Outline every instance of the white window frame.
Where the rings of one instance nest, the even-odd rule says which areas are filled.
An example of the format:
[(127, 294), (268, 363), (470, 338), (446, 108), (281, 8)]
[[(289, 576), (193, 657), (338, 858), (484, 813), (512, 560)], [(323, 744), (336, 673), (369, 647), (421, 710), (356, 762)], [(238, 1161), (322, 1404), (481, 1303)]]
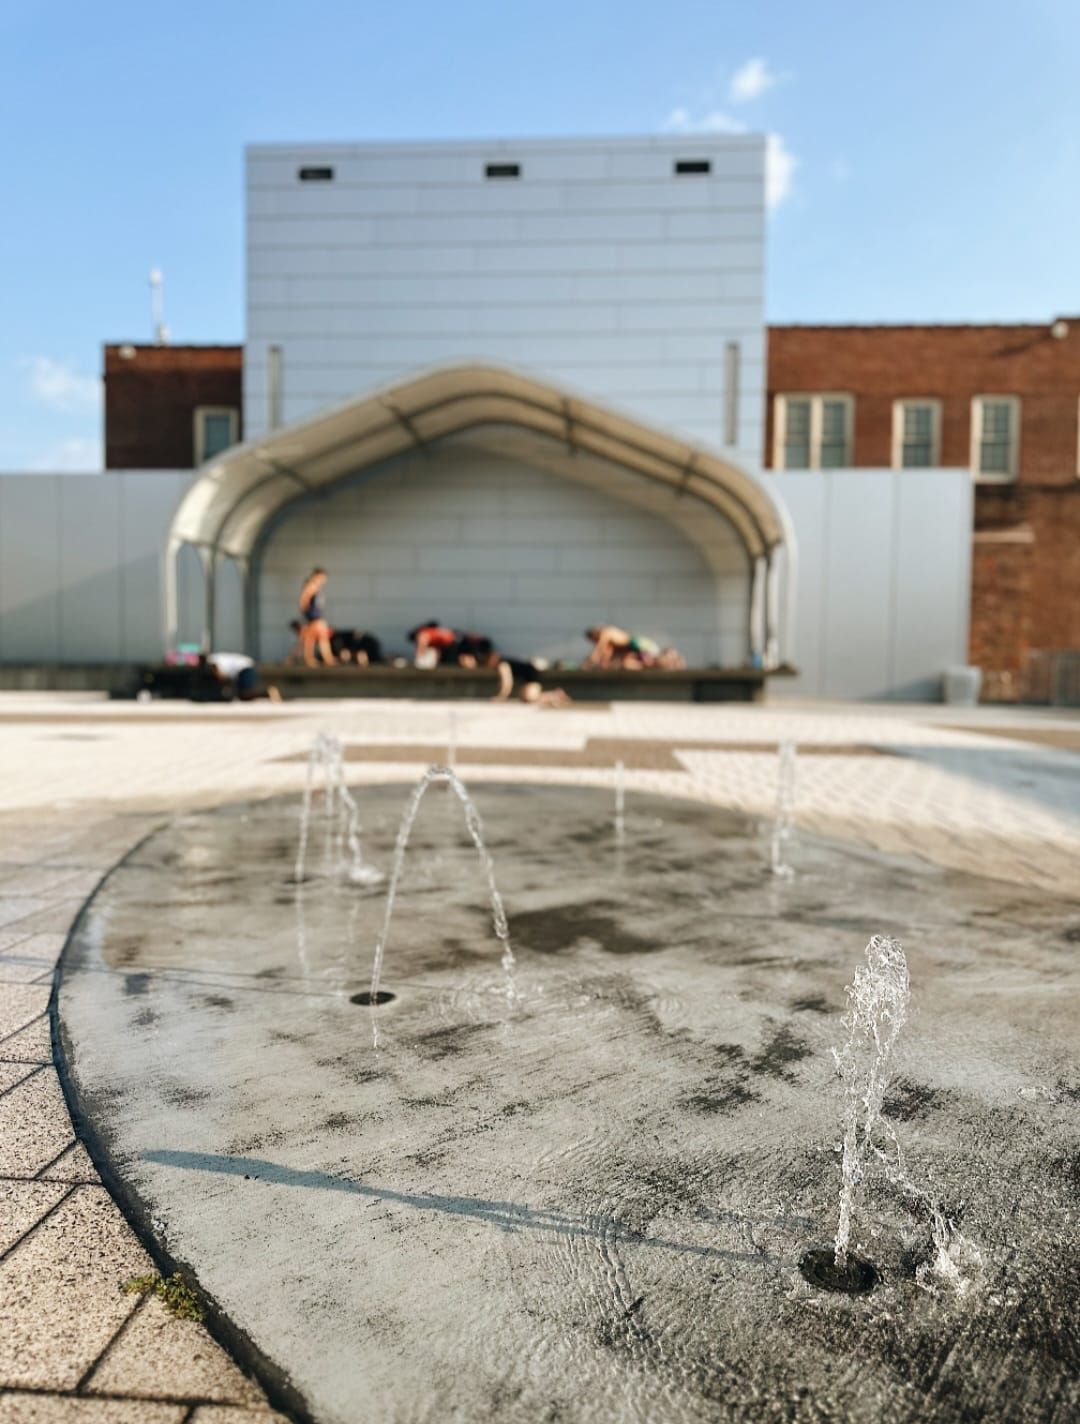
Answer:
[(893, 403), (891, 458), (892, 469), (921, 467), (903, 467), (904, 421), (904, 411), (907, 406), (922, 406), (931, 408), (932, 416), (931, 449), (930, 466), (939, 466), (940, 460), (942, 412), (942, 402), (939, 398), (909, 396), (897, 399)]
[(202, 465), (206, 457), (203, 427), (203, 418), (207, 416), (227, 416), (229, 420), (230, 446), (235, 445), (239, 437), (239, 409), (234, 407), (208, 406), (196, 406), (193, 413), (193, 436), (194, 462), (196, 467)]
[[(1019, 473), (1021, 398), (1013, 394), (986, 393), (973, 396), (971, 408), (971, 469), (974, 480), (979, 483), (994, 484), (1016, 483)], [(1011, 407), (1009, 458), (1009, 473), (981, 472), (980, 465), (982, 434), (983, 408), (985, 402), (1004, 403)]]
[(776, 395), (774, 399), (773, 466), (776, 471), (786, 470), (785, 457), (787, 410), (787, 401), (810, 401), (810, 470), (820, 469), (823, 417), (823, 406), (826, 401), (843, 403), (846, 413), (847, 463), (843, 466), (830, 468), (850, 468), (853, 462), (855, 430), (855, 398), (850, 392), (803, 392), (793, 391)]

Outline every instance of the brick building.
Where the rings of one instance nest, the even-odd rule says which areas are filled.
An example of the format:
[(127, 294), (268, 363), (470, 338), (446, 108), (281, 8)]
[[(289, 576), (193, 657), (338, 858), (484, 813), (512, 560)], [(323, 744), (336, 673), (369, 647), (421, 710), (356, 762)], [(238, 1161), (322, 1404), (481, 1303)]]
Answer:
[(976, 482), (971, 614), (970, 658), (984, 670), (984, 697), (994, 701), (1041, 695), (1050, 653), (1080, 649), (1080, 325), (1079, 316), (1044, 324), (977, 326), (774, 326), (769, 328), (766, 463), (776, 470), (825, 467), (969, 466)]
[(104, 346), (105, 428), (105, 463), (107, 470), (192, 468), (241, 440), (243, 348), (236, 345), (208, 345), (190, 346), (113, 344)]
[[(776, 326), (769, 328), (765, 464), (777, 471), (822, 468), (970, 467), (975, 480), (970, 659), (984, 670), (984, 695), (988, 700), (1045, 699), (1056, 653), (1080, 650), (1080, 317), (1046, 325), (946, 326)], [(240, 440), (244, 350), (239, 346), (108, 346), (104, 347), (106, 464), (109, 469), (190, 469)]]

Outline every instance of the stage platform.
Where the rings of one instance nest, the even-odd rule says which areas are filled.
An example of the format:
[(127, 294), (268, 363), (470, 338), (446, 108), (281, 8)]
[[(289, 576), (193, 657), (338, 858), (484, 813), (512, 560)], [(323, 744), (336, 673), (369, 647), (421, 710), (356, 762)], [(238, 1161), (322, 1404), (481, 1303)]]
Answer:
[[(692, 668), (681, 670), (645, 670), (549, 669), (540, 675), (544, 689), (563, 688), (575, 702), (634, 700), (689, 702), (755, 702), (763, 700), (767, 679), (792, 670), (767, 671), (751, 668)], [(353, 667), (311, 668), (295, 665), (265, 664), (259, 668), (263, 683), (276, 685), (284, 698), (313, 697), (373, 697), (425, 699), (491, 699), (499, 686), (494, 672), (450, 667), (424, 668), (380, 666), (362, 669)]]
[[(450, 667), (427, 669), (393, 666), (312, 668), (290, 664), (260, 664), (260, 686), (275, 685), (285, 699), (310, 698), (491, 699), (498, 686), (495, 672)], [(651, 701), (694, 702), (761, 702), (769, 679), (793, 675), (793, 668), (765, 670), (747, 667), (670, 670), (609, 671), (577, 668), (547, 670), (541, 675), (544, 688), (563, 688), (575, 702)], [(0, 691), (106, 692), (117, 698), (132, 698), (143, 688), (155, 697), (205, 701), (221, 700), (219, 687), (194, 669), (135, 663), (57, 664), (0, 664)]]

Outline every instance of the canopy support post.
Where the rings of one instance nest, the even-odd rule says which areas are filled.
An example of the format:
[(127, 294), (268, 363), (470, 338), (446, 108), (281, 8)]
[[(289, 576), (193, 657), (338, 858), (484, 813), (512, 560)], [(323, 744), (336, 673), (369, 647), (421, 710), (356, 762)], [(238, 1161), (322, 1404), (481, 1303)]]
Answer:
[(765, 560), (764, 635), (764, 667), (772, 669), (779, 665), (778, 619), (779, 615), (779, 562), (776, 556), (777, 552), (775, 547), (769, 550)]
[(752, 559), (750, 573), (750, 585), (748, 619), (749, 660), (751, 665), (757, 667), (762, 666), (764, 659), (764, 638), (763, 633), (764, 607), (765, 561), (763, 557), (759, 556)]
[(216, 582), (218, 557), (216, 549), (200, 548), (199, 553), (203, 568), (204, 580), (204, 613), (202, 637), (202, 648), (204, 653), (211, 653), (214, 649), (215, 618), (216, 608)]
[(251, 556), (236, 557), (236, 562), (241, 574), (242, 584), (242, 651), (247, 655), (257, 659), (256, 645), (256, 620), (257, 614), (254, 596), (254, 585)]
[(162, 618), (163, 653), (175, 648), (178, 640), (179, 624), (178, 562), (183, 542), (171, 536), (167, 541), (163, 559), (163, 595)]

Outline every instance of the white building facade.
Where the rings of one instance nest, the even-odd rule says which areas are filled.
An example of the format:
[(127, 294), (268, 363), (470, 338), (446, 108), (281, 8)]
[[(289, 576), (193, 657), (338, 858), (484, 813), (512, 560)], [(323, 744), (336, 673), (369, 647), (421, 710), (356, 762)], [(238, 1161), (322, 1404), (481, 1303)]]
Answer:
[[(719, 451), (747, 469), (761, 465), (764, 387), (764, 145), (760, 136), (439, 144), (256, 146), (247, 155), (247, 341), (245, 351), (245, 428), (253, 440), (356, 396), (439, 366), (504, 366)], [(555, 658), (581, 656), (583, 624), (616, 620), (679, 646), (694, 664), (738, 664), (746, 659), (751, 582), (746, 553), (730, 528), (705, 559), (676, 521), (640, 508), (641, 481), (599, 477), (595, 465), (585, 481), (553, 470), (540, 449), (492, 450), (489, 441), (366, 471), (329, 501), (325, 495), (271, 533), (258, 550), (260, 646), (280, 650), (304, 557), (328, 566), (341, 622), (361, 622), (392, 642), (401, 629), (429, 617), (490, 632), (502, 646)]]
[[(800, 488), (761, 473), (766, 377), (764, 298), (765, 142), (761, 135), (695, 135), (636, 139), (252, 146), (247, 155), (247, 285), (243, 443), (193, 472), (70, 477), (100, 488), (0, 478), (0, 662), (147, 659), (192, 633), (274, 660), (289, 646), (299, 584), (316, 563), (329, 569), (329, 614), (335, 626), (371, 628), (390, 649), (403, 648), (405, 629), (430, 617), (488, 634), (510, 655), (580, 659), (584, 626), (611, 621), (681, 649), (692, 665), (731, 669), (811, 655), (796, 690), (808, 695), (933, 695), (943, 666), (965, 656), (971, 512), (965, 471), (920, 472), (920, 480), (808, 478)], [(75, 513), (89, 498), (95, 513), (86, 523)], [(936, 529), (931, 546), (917, 537), (926, 522)]]
[(526, 369), (558, 386), (630, 410), (637, 418), (715, 447), (753, 469), (761, 465), (765, 382), (764, 279), (764, 139), (757, 135), (431, 144), (253, 146), (247, 152), (247, 332), (245, 358), (245, 427), (249, 438), (434, 365), (482, 362)]

